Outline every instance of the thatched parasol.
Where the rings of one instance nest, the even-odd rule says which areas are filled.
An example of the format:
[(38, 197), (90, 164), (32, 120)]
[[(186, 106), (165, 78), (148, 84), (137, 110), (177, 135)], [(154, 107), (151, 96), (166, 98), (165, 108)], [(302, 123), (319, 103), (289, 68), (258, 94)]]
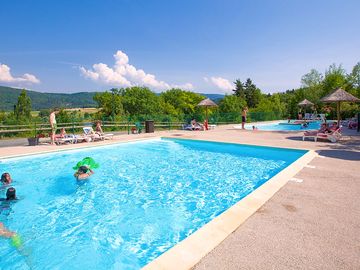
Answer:
[(298, 104), (298, 105), (303, 107), (310, 106), (314, 105), (315, 104), (306, 99), (305, 99), (299, 103)]
[(306, 107), (312, 106), (315, 104), (306, 99), (305, 99), (299, 103), (298, 102), (298, 106), (304, 107), (305, 109), (304, 111), (306, 112)]
[(196, 106), (204, 106), (206, 110), (206, 119), (208, 123), (208, 107), (217, 107), (218, 105), (210, 99), (208, 98), (207, 98), (203, 100)]
[(337, 115), (338, 127), (340, 124), (340, 103), (343, 102), (359, 102), (360, 100), (347, 92), (344, 90), (340, 88), (338, 88), (331, 93), (321, 99), (322, 102), (327, 103), (332, 103), (336, 102), (337, 104)]

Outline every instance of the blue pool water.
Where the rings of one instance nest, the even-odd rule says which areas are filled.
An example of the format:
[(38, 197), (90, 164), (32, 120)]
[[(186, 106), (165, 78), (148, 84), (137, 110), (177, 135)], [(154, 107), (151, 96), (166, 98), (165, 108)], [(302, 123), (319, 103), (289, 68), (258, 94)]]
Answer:
[[(10, 246), (8, 240), (0, 238), (0, 269), (108, 269), (139, 269), (233, 205), (305, 153), (305, 151), (187, 140), (167, 139), (157, 139), (146, 141), (118, 144), (109, 146), (39, 155), (0, 161), (0, 172), (11, 172), (19, 200), (9, 206), (1, 204), (0, 220), (10, 229), (19, 232), (24, 242), (22, 249), (18, 250)], [(74, 179), (72, 167), (80, 160), (90, 155), (102, 165), (90, 179), (80, 184)], [(5, 196), (5, 188), (0, 193), (1, 198)]]
[(312, 130), (316, 130), (320, 128), (321, 122), (321, 121), (308, 122), (310, 124), (306, 127), (302, 127), (301, 125), (297, 125), (293, 124), (293, 120), (290, 124), (287, 120), (285, 121), (286, 120), (282, 121), (281, 121), (273, 123), (263, 123), (259, 124), (253, 123), (245, 125), (245, 128), (251, 130), (252, 126), (256, 126), (258, 130), (273, 131), (299, 131)]

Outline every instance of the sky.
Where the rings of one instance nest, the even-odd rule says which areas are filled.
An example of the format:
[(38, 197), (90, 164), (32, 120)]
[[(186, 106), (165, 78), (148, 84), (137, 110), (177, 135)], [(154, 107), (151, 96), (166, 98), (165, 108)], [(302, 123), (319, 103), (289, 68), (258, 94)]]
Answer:
[(300, 87), (302, 76), (314, 68), (324, 73), (331, 63), (341, 64), (349, 72), (360, 59), (360, 0), (177, 0), (39, 0), (0, 0), (0, 85), (19, 87), (45, 92), (56, 92), (65, 93), (85, 91), (103, 91), (113, 87), (146, 86), (157, 92), (177, 87), (201, 93), (230, 93), (236, 78), (244, 81), (249, 77), (265, 94)]

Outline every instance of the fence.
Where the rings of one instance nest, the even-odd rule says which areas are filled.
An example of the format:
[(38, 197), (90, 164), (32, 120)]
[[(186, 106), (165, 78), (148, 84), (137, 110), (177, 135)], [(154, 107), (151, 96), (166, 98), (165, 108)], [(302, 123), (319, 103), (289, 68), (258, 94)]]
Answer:
[[(102, 126), (104, 131), (121, 132), (129, 134), (136, 125), (135, 123), (139, 122), (143, 127), (146, 120), (154, 120), (154, 124), (155, 130), (162, 130), (181, 129), (183, 125), (189, 123), (192, 119), (196, 119), (199, 123), (205, 121), (205, 116), (200, 114), (201, 115), (180, 115), (175, 117), (168, 115), (139, 115), (121, 118), (117, 121), (112, 119), (110, 117), (102, 119)], [(47, 119), (37, 119), (24, 124), (12, 124), (0, 123), (0, 138), (13, 137), (27, 137), (48, 136), (51, 131), (50, 123), (43, 122)], [(237, 123), (241, 123), (241, 113), (219, 113), (215, 112), (208, 116), (209, 124), (214, 124), (219, 125)], [(82, 119), (82, 121), (57, 122), (58, 129), (65, 128), (68, 133), (74, 133), (74, 134), (83, 132), (83, 126), (94, 126), (96, 121), (97, 120)], [(249, 122), (264, 121), (281, 119), (282, 117), (281, 113), (267, 112), (249, 112), (247, 116)]]

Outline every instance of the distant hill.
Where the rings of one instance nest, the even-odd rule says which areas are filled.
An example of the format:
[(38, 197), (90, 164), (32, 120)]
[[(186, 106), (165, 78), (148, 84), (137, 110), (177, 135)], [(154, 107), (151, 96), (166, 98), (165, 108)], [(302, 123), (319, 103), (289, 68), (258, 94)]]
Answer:
[(215, 102), (217, 103), (222, 99), (223, 99), (225, 95), (221, 94), (201, 94), (209, 98)]
[[(98, 104), (93, 100), (94, 92), (82, 92), (70, 94), (50, 93), (43, 93), (34, 91), (26, 90), (27, 94), (31, 99), (32, 103), (32, 109), (34, 110), (47, 109), (55, 107), (67, 108), (71, 108), (94, 107)], [(22, 89), (0, 86), (0, 110), (4, 110), (6, 111), (13, 110), (14, 106), (17, 102), (18, 97), (22, 90)]]
[[(31, 99), (32, 103), (32, 109), (35, 110), (47, 109), (55, 107), (64, 108), (83, 108), (96, 107), (97, 105), (93, 98), (96, 92), (84, 92), (64, 94), (60, 93), (44, 93), (30, 90), (26, 90), (27, 94)], [(13, 110), (14, 106), (17, 102), (18, 97), (22, 90), (22, 89), (15, 88), (3, 86), (0, 86), (0, 110), (8, 111)], [(201, 94), (217, 102), (222, 99), (225, 95), (217, 94)]]

